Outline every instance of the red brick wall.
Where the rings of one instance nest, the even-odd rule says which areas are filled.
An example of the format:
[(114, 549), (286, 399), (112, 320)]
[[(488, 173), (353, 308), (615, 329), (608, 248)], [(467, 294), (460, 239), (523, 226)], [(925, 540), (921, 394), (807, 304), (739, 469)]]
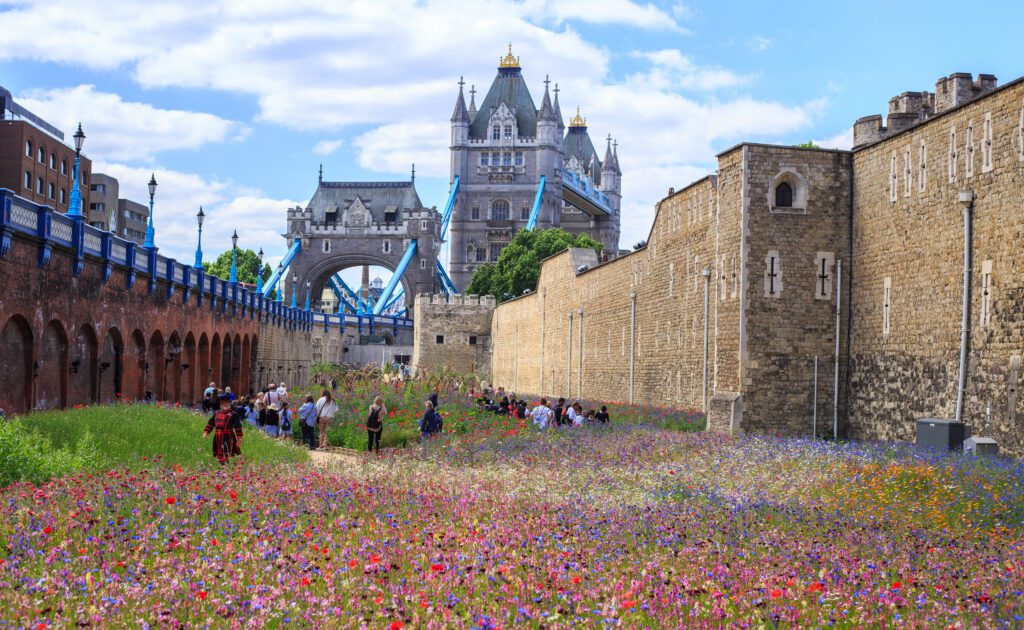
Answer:
[[(73, 183), (74, 149), (23, 121), (0, 121), (0, 188), (7, 188), (19, 195), (36, 203), (46, 205), (66, 214)], [(84, 212), (88, 212), (92, 165), (90, 160), (83, 156), (81, 160), (81, 169), (86, 181), (80, 188)], [(32, 175), (32, 188), (24, 188), (24, 174), (27, 170)], [(32, 141), (33, 157), (26, 156), (25, 141)], [(38, 177), (43, 179), (43, 194), (37, 194), (36, 183)], [(54, 199), (48, 198), (48, 186), (51, 182), (55, 187)], [(44, 160), (41, 164), (37, 158), (40, 146), (44, 149)], [(61, 162), (67, 162), (67, 174), (61, 174)], [(50, 168), (51, 153), (56, 157), (55, 168)], [(65, 202), (60, 202), (60, 189), (65, 190)]]
[(180, 286), (168, 300), (164, 281), (160, 281), (154, 294), (148, 295), (146, 276), (140, 275), (132, 289), (127, 289), (127, 270), (115, 268), (108, 282), (102, 282), (102, 266), (90, 258), (78, 278), (72, 276), (70, 252), (55, 246), (48, 268), (37, 268), (37, 243), (16, 234), (6, 257), (0, 261), (0, 348), (4, 348), (0, 369), (0, 406), (10, 413), (26, 412), (29, 408), (52, 408), (96, 401), (109, 402), (119, 394), (136, 400), (149, 390), (156, 399), (186, 403), (201, 399), (202, 391), (210, 381), (231, 385), (234, 392), (249, 392), (259, 326), (258, 319), (240, 316), (211, 311), (208, 295), (197, 308), (195, 292), (185, 304)]

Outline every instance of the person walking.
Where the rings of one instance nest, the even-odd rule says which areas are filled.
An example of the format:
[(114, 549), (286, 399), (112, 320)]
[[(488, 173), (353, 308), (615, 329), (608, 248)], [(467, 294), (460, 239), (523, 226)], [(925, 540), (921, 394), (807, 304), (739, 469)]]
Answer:
[(548, 407), (546, 398), (542, 398), (539, 405), (536, 406), (532, 411), (530, 415), (533, 422), (539, 429), (544, 430), (549, 426), (552, 420), (553, 414), (552, 410)]
[(366, 421), (366, 426), (368, 435), (367, 452), (373, 452), (375, 448), (379, 454), (380, 446), (380, 438), (382, 433), (383, 423), (383, 418), (387, 411), (382, 396), (377, 396), (370, 407)]
[(435, 387), (428, 397), (428, 399), (432, 405), (435, 410), (439, 407), (438, 396), (439, 398), (439, 386), (435, 386)]
[(316, 434), (317, 416), (316, 412), (317, 408), (312, 396), (308, 395), (305, 400), (304, 404), (299, 408), (298, 413), (299, 420), (301, 424), (301, 431), (303, 442), (307, 445), (310, 450), (317, 450), (317, 445)]
[(212, 432), (214, 436), (212, 449), (213, 455), (221, 465), (225, 465), (231, 457), (241, 455), (240, 445), (243, 433), (240, 415), (231, 406), (231, 400), (226, 396), (220, 396), (219, 401), (219, 408), (210, 418), (203, 432), (203, 437), (206, 438)]
[(290, 437), (292, 434), (292, 413), (289, 407), (289, 402), (282, 402), (282, 409), (280, 413), (280, 436), (285, 436)]
[(430, 400), (425, 401), (425, 410), (420, 422), (419, 426), (422, 438), (428, 439), (436, 434), (441, 432), (442, 428), (441, 420), (433, 406)]
[(334, 416), (338, 412), (338, 407), (330, 390), (324, 389), (321, 396), (316, 403), (317, 411), (317, 422), (319, 430), (319, 448), (326, 448), (327, 444), (327, 433)]

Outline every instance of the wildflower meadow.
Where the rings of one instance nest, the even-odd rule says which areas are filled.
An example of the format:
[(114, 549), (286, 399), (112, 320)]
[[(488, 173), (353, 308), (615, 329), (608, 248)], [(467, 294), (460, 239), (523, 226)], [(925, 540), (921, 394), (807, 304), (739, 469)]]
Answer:
[(440, 437), (373, 455), (324, 456), (316, 462), (236, 463), (229, 466), (125, 465), (56, 477), (42, 484), (16, 483), (0, 491), (0, 627), (360, 627), (373, 628), (650, 627), (1016, 627), (1024, 623), (1024, 466), (1013, 458), (979, 459), (920, 452), (907, 445), (842, 443), (753, 436), (733, 438), (632, 419), (596, 426), (536, 430), (525, 421), (472, 416), (473, 421), (452, 423)]

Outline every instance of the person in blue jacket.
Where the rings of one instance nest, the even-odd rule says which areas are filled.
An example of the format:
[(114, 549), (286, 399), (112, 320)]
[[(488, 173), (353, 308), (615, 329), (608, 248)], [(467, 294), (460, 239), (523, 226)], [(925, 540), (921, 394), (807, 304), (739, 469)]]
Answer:
[(441, 432), (443, 425), (441, 418), (434, 408), (433, 403), (429, 400), (425, 402), (425, 410), (420, 422), (419, 427), (423, 438), (429, 438)]

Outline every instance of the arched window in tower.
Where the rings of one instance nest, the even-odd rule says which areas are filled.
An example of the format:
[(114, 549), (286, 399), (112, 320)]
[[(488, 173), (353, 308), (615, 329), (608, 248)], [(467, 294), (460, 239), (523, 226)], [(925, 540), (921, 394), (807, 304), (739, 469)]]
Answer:
[(793, 206), (793, 190), (790, 184), (786, 182), (782, 182), (776, 187), (775, 194), (775, 207), (788, 208)]
[(26, 140), (25, 149), (26, 156), (30, 158), (33, 157), (33, 146), (31, 140)]
[(495, 221), (508, 221), (510, 218), (510, 203), (506, 200), (501, 199), (493, 201), (491, 209), (491, 218)]
[(501, 125), (492, 125), (492, 140), (501, 140)]

